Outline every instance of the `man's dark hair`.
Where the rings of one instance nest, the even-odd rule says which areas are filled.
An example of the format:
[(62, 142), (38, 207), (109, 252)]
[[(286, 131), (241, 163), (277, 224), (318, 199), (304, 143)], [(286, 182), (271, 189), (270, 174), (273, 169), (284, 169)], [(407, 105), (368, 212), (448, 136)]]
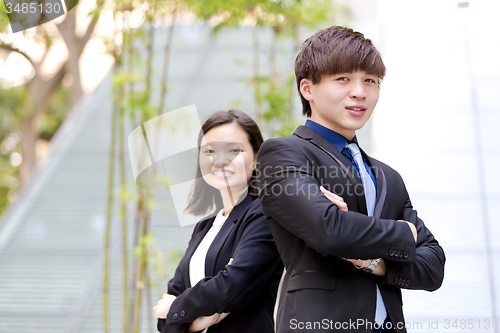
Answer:
[(305, 41), (295, 60), (295, 72), (297, 85), (303, 108), (303, 114), (311, 118), (311, 110), (310, 103), (302, 95), (300, 91), (300, 81), (305, 78), (311, 80), (313, 84), (319, 83), (324, 75), (330, 75), (361, 70), (378, 76), (380, 80), (384, 77), (386, 69), (379, 52), (372, 43), (370, 39), (365, 38), (363, 34), (356, 32), (351, 29), (337, 26), (332, 27), (319, 31)]
[[(204, 215), (212, 211), (215, 205), (215, 211), (219, 211), (223, 206), (219, 190), (214, 188), (205, 182), (202, 176), (199, 161), (199, 157), (201, 142), (203, 135), (213, 128), (226, 124), (236, 123), (247, 133), (249, 142), (252, 148), (254, 154), (257, 154), (264, 140), (258, 126), (252, 118), (243, 112), (238, 110), (233, 109), (228, 111), (218, 111), (209, 117), (202, 126), (198, 139), (198, 150), (196, 178), (190, 192), (187, 206), (184, 212), (198, 216)], [(258, 196), (258, 189), (254, 186), (256, 175), (256, 171), (254, 170), (249, 181), (249, 194), (256, 197)]]

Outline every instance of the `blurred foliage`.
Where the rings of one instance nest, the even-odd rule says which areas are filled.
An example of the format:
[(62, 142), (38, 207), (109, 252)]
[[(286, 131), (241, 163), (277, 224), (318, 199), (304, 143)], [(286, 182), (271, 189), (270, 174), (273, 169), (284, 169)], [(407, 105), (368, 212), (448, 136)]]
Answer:
[(7, 89), (0, 89), (0, 215), (10, 202), (16, 200), (19, 183), (19, 166), (13, 166), (11, 162), (11, 156), (16, 153), (20, 153), (19, 143), (22, 138), (19, 132), (17, 131), (19, 123), (16, 117), (18, 109), (22, 102), (26, 97), (26, 90), (19, 87)]
[(316, 28), (320, 25), (333, 20), (344, 17), (348, 14), (348, 7), (330, 0), (213, 0), (209, 1), (197, 0), (184, 0), (187, 6), (200, 20), (213, 20), (217, 22), (214, 26), (214, 33), (218, 32), (222, 27), (238, 27), (246, 24), (250, 22), (254, 25), (262, 27), (271, 27), (279, 34), (283, 34), (295, 37), (297, 26)]
[[(19, 130), (20, 121), (23, 114), (23, 107), (24, 103), (28, 97), (25, 85), (15, 87), (6, 89), (0, 89), (0, 214), (2, 214), (6, 207), (17, 198), (17, 194), (19, 189), (19, 165), (11, 164), (12, 154), (21, 154), (20, 140), (22, 140), (22, 136)], [(53, 136), (66, 117), (69, 107), (69, 88), (60, 86), (51, 98), (48, 112), (42, 116), (39, 123), (41, 140), (50, 141)]]
[(40, 124), (40, 138), (46, 141), (50, 141), (55, 133), (66, 117), (69, 111), (70, 97), (70, 92), (68, 87), (60, 86), (54, 93), (51, 97), (49, 104), (50, 108), (46, 114), (42, 118)]
[[(174, 275), (176, 269), (184, 255), (184, 251), (176, 250), (172, 250), (165, 253), (159, 244), (157, 238), (153, 235), (147, 235), (148, 245), (151, 250), (149, 252), (149, 264), (157, 277), (158, 283), (152, 286), (156, 295), (159, 297), (164, 294), (167, 288), (167, 283)], [(139, 253), (135, 255), (140, 255), (140, 251)]]
[(279, 83), (274, 82), (270, 77), (260, 78), (258, 84), (261, 93), (258, 102), (264, 111), (260, 115), (261, 123), (264, 131), (271, 137), (279, 137), (291, 135), (298, 125), (302, 123), (302, 120), (297, 120), (293, 117), (292, 110), (293, 99), (296, 97), (295, 88), (295, 74), (291, 72), (283, 82)]
[(0, 10), (0, 31), (4, 31), (9, 24), (9, 21), (6, 10), (5, 3), (3, 0), (2, 3)]
[[(350, 14), (349, 9), (346, 5), (330, 0), (216, 0), (209, 1), (196, 0), (186, 0), (185, 2), (190, 10), (194, 12), (199, 19), (209, 21), (213, 26), (212, 32), (215, 37), (223, 28), (239, 27), (245, 25), (252, 25), (257, 31), (261, 29), (271, 29), (273, 33), (273, 39), (270, 52), (269, 66), (271, 73), (263, 76), (260, 72), (259, 65), (254, 53), (254, 76), (251, 82), (254, 88), (254, 100), (256, 107), (257, 120), (262, 126), (265, 136), (289, 136), (299, 123), (293, 116), (293, 98), (298, 97), (294, 92), (295, 81), (293, 71), (289, 74), (278, 72), (275, 58), (280, 40), (287, 39), (291, 41), (294, 48), (294, 53), (298, 52), (302, 41), (299, 36), (299, 29), (304, 28), (314, 30), (332, 25), (332, 21), (341, 25), (348, 21)], [(261, 53), (258, 40), (253, 40), (254, 52)], [(233, 105), (238, 103), (234, 100)]]

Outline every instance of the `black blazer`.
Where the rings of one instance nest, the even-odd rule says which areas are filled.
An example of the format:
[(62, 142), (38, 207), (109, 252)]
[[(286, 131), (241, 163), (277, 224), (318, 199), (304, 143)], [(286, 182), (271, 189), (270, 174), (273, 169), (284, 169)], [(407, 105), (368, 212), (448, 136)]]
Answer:
[[(443, 280), (445, 256), (443, 250), (413, 208), (401, 176), (390, 167), (362, 153), (372, 168), (377, 181), (377, 198), (374, 217), (367, 216), (367, 209), (361, 180), (347, 158), (317, 132), (305, 126), (299, 126), (291, 137), (266, 140), (259, 150), (257, 172), (262, 208), (275, 240), (286, 270), (281, 292), (276, 325), (279, 333), (294, 332), (303, 327), (304, 332), (328, 332), (353, 330), (348, 324), (359, 319), (364, 323), (374, 321), (376, 305), (376, 283), (379, 287), (389, 316), (394, 324), (403, 325), (402, 298), (400, 288), (432, 290), (439, 288)], [(340, 257), (356, 259), (383, 258), (387, 267), (385, 277), (379, 277), (355, 268), (352, 263), (345, 261)], [(348, 206), (349, 212), (343, 212), (319, 191), (320, 185), (343, 197)], [(396, 220), (405, 220), (414, 224), (418, 232), (418, 241), (416, 245), (408, 224)], [(372, 332), (371, 326), (355, 326), (357, 332)], [(396, 332), (406, 332), (404, 328), (399, 327)]]
[[(168, 293), (177, 296), (171, 307), (166, 319), (159, 319), (158, 330), (163, 333), (184, 332), (198, 316), (209, 316), (216, 313), (231, 312), (226, 318), (209, 328), (208, 332), (246, 332), (250, 333), (261, 332), (274, 332), (274, 324), (273, 315), (279, 282), (283, 271), (283, 265), (270, 231), (262, 212), (259, 200), (249, 194), (234, 207), (207, 252), (205, 271), (206, 277), (194, 286), (190, 286), (189, 263), (194, 252), (214, 222), (215, 217), (203, 220), (196, 225), (186, 252), (177, 269), (174, 277), (168, 282)], [(227, 266), (230, 258), (234, 258), (232, 264)]]

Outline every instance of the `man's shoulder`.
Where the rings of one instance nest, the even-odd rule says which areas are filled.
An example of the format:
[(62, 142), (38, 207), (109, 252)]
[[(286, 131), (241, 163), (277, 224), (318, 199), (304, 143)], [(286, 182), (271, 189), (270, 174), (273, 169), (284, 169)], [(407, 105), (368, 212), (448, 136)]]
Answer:
[(306, 141), (303, 139), (294, 135), (286, 137), (271, 138), (266, 140), (261, 146), (258, 153), (258, 159), (266, 159), (270, 158), (273, 159), (286, 157), (287, 158), (291, 158), (294, 160), (302, 160), (305, 156), (305, 149)]
[(371, 168), (372, 172), (378, 172), (377, 168), (378, 169), (382, 170), (382, 171), (388, 180), (389, 181), (393, 181), (395, 180), (403, 182), (403, 180), (399, 172), (395, 169), (386, 163), (383, 162), (370, 156)]
[(301, 142), (306, 141), (296, 135), (292, 134), (290, 136), (282, 137), (270, 138), (264, 141), (263, 145), (269, 146), (274, 145), (295, 145), (299, 142)]

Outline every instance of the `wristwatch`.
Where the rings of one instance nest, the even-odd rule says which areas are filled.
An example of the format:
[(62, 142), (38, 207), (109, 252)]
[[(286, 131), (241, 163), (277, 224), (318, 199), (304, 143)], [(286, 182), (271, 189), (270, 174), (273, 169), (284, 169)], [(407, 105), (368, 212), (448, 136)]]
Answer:
[(362, 270), (368, 273), (372, 273), (378, 265), (382, 259), (380, 258), (376, 258), (378, 259), (373, 259), (369, 265), (365, 269), (363, 266)]

